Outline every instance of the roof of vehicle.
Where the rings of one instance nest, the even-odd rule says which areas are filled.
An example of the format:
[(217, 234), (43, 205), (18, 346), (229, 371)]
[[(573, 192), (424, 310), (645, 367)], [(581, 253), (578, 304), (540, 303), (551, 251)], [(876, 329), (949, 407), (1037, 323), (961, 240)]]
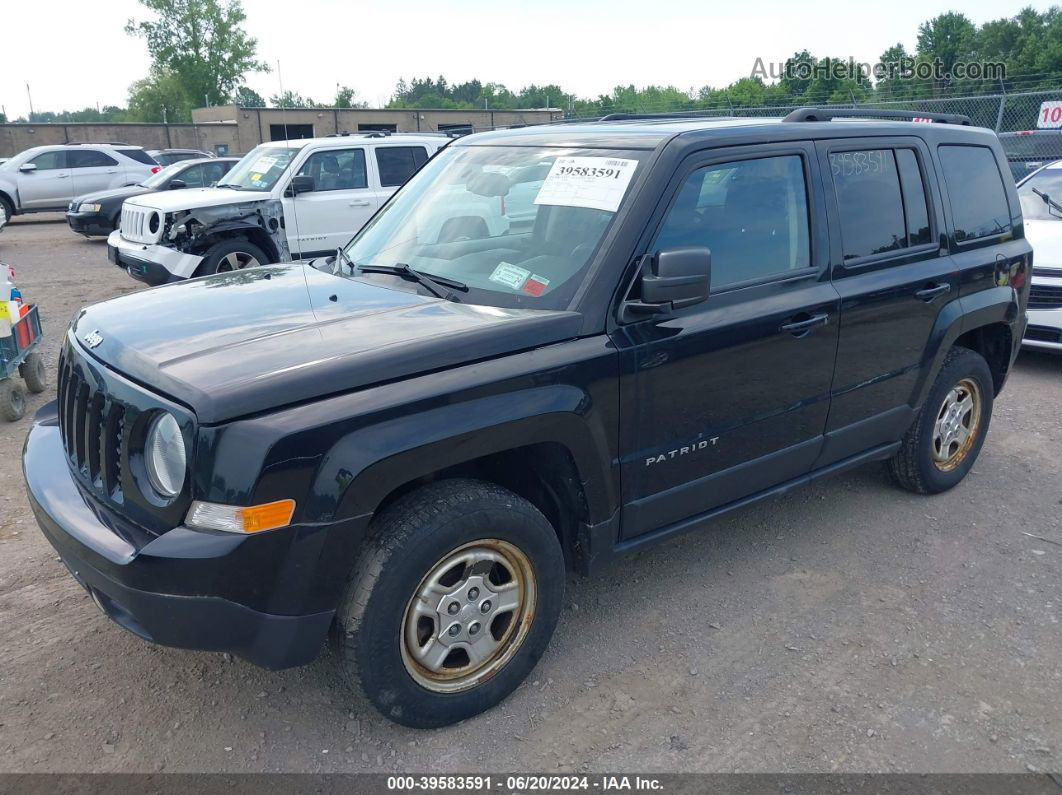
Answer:
[(147, 150), (149, 154), (181, 153), (198, 153), (206, 155), (210, 155), (203, 150), (188, 148), (166, 148), (164, 149), (153, 149)]
[(294, 148), (302, 148), (308, 146), (322, 146), (333, 147), (342, 146), (353, 140), (363, 143), (379, 144), (396, 143), (443, 143), (449, 141), (448, 137), (430, 133), (396, 133), (384, 135), (372, 132), (365, 132), (346, 135), (312, 138), (308, 138), (263, 142), (259, 147)]
[(1008, 137), (1027, 136), (1031, 135), (1062, 134), (1062, 129), (1039, 129), (1035, 130), (1027, 130), (1003, 132), (999, 133), (1000, 138)]
[(208, 157), (193, 158), (177, 161), (170, 165), (178, 165), (185, 166), (206, 163), (232, 162), (233, 163), (237, 162), (242, 158), (231, 156), (219, 156), (217, 157), (212, 156)]
[(530, 145), (628, 149), (654, 149), (678, 135), (691, 140), (717, 139), (748, 139), (752, 142), (875, 135), (921, 135), (973, 137), (996, 136), (991, 130), (959, 124), (942, 124), (856, 118), (839, 118), (835, 121), (789, 121), (775, 117), (683, 117), (665, 116), (544, 124), (474, 134), (457, 140), (453, 145)]

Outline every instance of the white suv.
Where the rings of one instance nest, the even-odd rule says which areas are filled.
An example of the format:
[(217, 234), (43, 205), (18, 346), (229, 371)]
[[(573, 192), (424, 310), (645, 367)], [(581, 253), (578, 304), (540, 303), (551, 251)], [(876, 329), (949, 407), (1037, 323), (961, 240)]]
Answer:
[(14, 215), (33, 212), (64, 211), (74, 197), (88, 193), (136, 184), (161, 168), (142, 148), (123, 144), (67, 144), (36, 147), (23, 151), (0, 164), (0, 205), (9, 219)]
[(383, 134), (378, 133), (264, 143), (255, 148), (230, 170), (216, 187), (155, 193), (125, 200), (120, 225), (108, 238), (108, 257), (135, 278), (154, 285), (192, 277), (277, 262), (329, 255), (349, 240), (404, 181), (450, 140), (446, 135)]

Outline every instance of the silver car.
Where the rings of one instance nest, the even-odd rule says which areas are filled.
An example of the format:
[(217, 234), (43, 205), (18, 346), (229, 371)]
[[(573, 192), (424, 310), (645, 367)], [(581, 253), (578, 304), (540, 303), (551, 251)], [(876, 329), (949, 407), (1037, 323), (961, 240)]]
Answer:
[(36, 147), (23, 151), (0, 164), (0, 206), (8, 218), (23, 213), (65, 210), (72, 198), (90, 192), (136, 184), (161, 168), (142, 148), (124, 144), (67, 144)]
[(1034, 247), (1034, 257), (1031, 291), (1028, 306), (1028, 325), (1022, 342), (1025, 347), (1062, 353), (1062, 161), (1055, 161), (1033, 173), (1018, 184), (1018, 195), (1021, 205), (1026, 237)]

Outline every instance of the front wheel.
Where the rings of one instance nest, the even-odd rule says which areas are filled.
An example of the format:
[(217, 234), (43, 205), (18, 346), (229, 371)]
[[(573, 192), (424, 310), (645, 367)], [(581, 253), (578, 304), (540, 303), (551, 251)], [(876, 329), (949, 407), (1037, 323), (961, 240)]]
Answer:
[(257, 246), (242, 237), (223, 241), (216, 244), (207, 250), (199, 267), (196, 275), (205, 275), (236, 271), (270, 263), (269, 257)]
[(971, 350), (957, 347), (950, 351), (914, 423), (903, 438), (900, 448), (889, 462), (889, 468), (894, 480), (908, 491), (926, 494), (943, 492), (958, 484), (972, 468), (985, 440), (993, 407), (994, 385), (989, 367), (981, 355)]
[(451, 724), (477, 714), (499, 703), (523, 681), (546, 649), (560, 613), (565, 574), (562, 551), (552, 525), (532, 504), (506, 489), (481, 481), (454, 479), (432, 483), (407, 495), (385, 510), (374, 524), (372, 538), (354, 573), (337, 618), (345, 668), (376, 708), (388, 718), (412, 728), (430, 728)]

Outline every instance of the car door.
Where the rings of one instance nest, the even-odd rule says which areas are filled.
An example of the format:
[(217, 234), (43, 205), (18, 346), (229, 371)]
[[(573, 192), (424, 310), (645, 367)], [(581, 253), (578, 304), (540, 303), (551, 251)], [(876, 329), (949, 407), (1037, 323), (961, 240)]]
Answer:
[(378, 196), (370, 186), (364, 147), (349, 148), (321, 150), (311, 153), (295, 173), (313, 177), (315, 190), (292, 196), (286, 192), (283, 201), (288, 239), (293, 258), (304, 259), (334, 252), (336, 248), (346, 243), (368, 221), (379, 206)]
[(104, 151), (86, 148), (69, 149), (67, 156), (71, 171), (74, 195), (79, 196), (89, 193), (119, 187), (124, 183), (124, 172), (116, 159)]
[(838, 298), (828, 275), (828, 238), (814, 148), (809, 142), (717, 150), (694, 160), (676, 176), (666, 213), (652, 233), (646, 254), (674, 247), (707, 246), (712, 252), (710, 298), (697, 305), (618, 326), (613, 335), (621, 360), (622, 536), (626, 538), (684, 523), (725, 505), (808, 473), (822, 446), (837, 342)]
[[(40, 154), (23, 164), (18, 173), (19, 206), (24, 210), (35, 210), (51, 208), (65, 208), (73, 196), (73, 190), (66, 150), (52, 150)], [(27, 166), (34, 166), (29, 170), (21, 170)]]
[(833, 281), (841, 297), (840, 338), (826, 445), (818, 465), (827, 465), (878, 445), (896, 441), (913, 420), (916, 388), (929, 364), (924, 355), (939, 313), (959, 295), (955, 264), (947, 251), (939, 191), (928, 148), (921, 139), (912, 136), (826, 141), (818, 143), (820, 169), (824, 178), (834, 255), (832, 263)]

